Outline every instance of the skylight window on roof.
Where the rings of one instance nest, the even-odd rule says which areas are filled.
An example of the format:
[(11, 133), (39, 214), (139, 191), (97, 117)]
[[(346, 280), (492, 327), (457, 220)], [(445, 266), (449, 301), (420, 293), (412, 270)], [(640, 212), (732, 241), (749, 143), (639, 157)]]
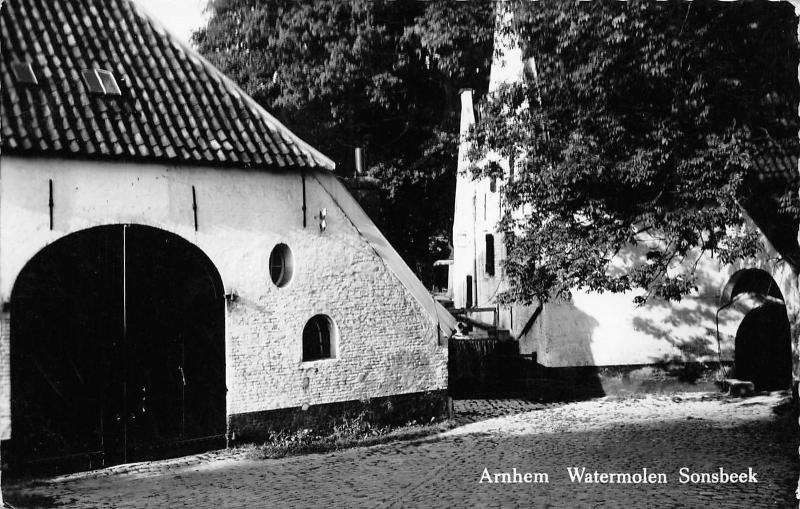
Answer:
[(110, 71), (102, 70), (97, 70), (96, 72), (104, 88), (107, 95), (121, 95), (121, 91), (118, 85), (114, 76)]
[(38, 81), (30, 63), (26, 62), (15, 62), (11, 64), (15, 78), (18, 83), (32, 85), (38, 85)]
[(121, 95), (121, 90), (119, 87), (113, 74), (109, 71), (97, 69), (90, 69), (88, 70), (83, 70), (82, 75), (85, 83), (90, 92), (98, 94), (109, 95)]
[(101, 94), (105, 94), (105, 90), (94, 68), (89, 70), (82, 70), (82, 75), (85, 83), (90, 92), (95, 93)]

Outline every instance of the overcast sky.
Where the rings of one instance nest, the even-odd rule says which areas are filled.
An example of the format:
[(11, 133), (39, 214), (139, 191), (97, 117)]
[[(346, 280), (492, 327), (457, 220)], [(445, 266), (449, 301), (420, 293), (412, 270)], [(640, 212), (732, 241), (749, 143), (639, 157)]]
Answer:
[(188, 42), (191, 32), (195, 30), (204, 24), (204, 17), (203, 10), (208, 0), (134, 0), (138, 3), (148, 12), (156, 18), (168, 29), (174, 34)]

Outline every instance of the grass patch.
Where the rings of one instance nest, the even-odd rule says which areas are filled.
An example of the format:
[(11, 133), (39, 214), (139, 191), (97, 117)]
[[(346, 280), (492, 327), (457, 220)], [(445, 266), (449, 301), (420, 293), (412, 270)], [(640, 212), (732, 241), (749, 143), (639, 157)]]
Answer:
[(455, 427), (456, 423), (450, 420), (440, 421), (433, 419), (427, 423), (409, 422), (404, 425), (376, 425), (367, 421), (363, 412), (354, 417), (340, 419), (335, 421), (330, 429), (325, 431), (306, 428), (290, 431), (271, 431), (264, 443), (241, 446), (245, 451), (245, 456), (252, 459), (261, 459), (278, 458), (303, 454), (331, 452), (354, 447), (375, 445), (394, 441), (419, 439), (428, 437)]

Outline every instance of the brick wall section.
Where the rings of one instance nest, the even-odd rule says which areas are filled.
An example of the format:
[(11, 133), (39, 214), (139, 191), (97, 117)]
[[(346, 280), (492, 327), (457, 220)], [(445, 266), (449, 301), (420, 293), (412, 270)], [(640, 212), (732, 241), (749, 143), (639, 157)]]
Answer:
[[(292, 233), (284, 241), (292, 249), (295, 265), (293, 279), (287, 287), (279, 288), (269, 284), (266, 292), (252, 300), (244, 296), (236, 302), (228, 304), (228, 414), (235, 414), (444, 389), (447, 385), (447, 348), (438, 345), (436, 326), (413, 297), (351, 225), (336, 221), (337, 227), (315, 235), (302, 231)], [(302, 330), (307, 320), (320, 312), (333, 318), (338, 330), (334, 359), (302, 363)], [(329, 208), (329, 214), (338, 213)]]

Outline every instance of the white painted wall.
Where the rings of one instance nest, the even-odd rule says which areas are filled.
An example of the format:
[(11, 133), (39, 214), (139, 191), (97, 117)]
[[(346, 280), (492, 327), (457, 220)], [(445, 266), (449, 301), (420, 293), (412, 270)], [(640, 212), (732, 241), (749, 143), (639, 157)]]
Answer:
[[(228, 414), (232, 414), (441, 389), (447, 387), (447, 347), (440, 346), (435, 317), (431, 317), (355, 227), (325, 187), (340, 185), (325, 175), (306, 177), (307, 228), (302, 227), (302, 186), (300, 172), (270, 172), (229, 169), (10, 157), (0, 159), (0, 300), (8, 303), (15, 279), (29, 259), (42, 248), (65, 235), (94, 226), (125, 223), (149, 225), (180, 235), (202, 249), (219, 270), (226, 291), (236, 291), (240, 300), (228, 304), (226, 326)], [(331, 315), (340, 331), (336, 359), (303, 364), (301, 334), (306, 321), (318, 312)], [(269, 252), (278, 243), (285, 243), (294, 251), (294, 278), (285, 288), (277, 288), (268, 277)], [(8, 344), (0, 345), (0, 420), (8, 418)], [(48, 183), (52, 178), (54, 193), (54, 230), (49, 230)], [(196, 187), (199, 231), (194, 230), (191, 187)], [(315, 215), (327, 208), (327, 230), (321, 233)], [(338, 201), (354, 199), (341, 189), (333, 189)]]
[(521, 350), (528, 352), (536, 351), (540, 362), (545, 366), (560, 367), (564, 366), (649, 364), (661, 361), (733, 361), (735, 334), (744, 316), (759, 304), (747, 296), (740, 296), (733, 305), (719, 311), (719, 345), (717, 341), (717, 310), (724, 304), (720, 298), (723, 289), (735, 272), (744, 268), (760, 268), (772, 274), (786, 299), (792, 290), (787, 286), (792, 280), (790, 269), (781, 262), (775, 262), (775, 254), (764, 239), (765, 251), (761, 258), (742, 261), (734, 265), (722, 264), (713, 259), (704, 259), (698, 265), (698, 290), (678, 302), (652, 299), (644, 306), (635, 306), (632, 301), (637, 292), (617, 294), (575, 291), (571, 302), (546, 304), (537, 324), (527, 336), (520, 338)]

